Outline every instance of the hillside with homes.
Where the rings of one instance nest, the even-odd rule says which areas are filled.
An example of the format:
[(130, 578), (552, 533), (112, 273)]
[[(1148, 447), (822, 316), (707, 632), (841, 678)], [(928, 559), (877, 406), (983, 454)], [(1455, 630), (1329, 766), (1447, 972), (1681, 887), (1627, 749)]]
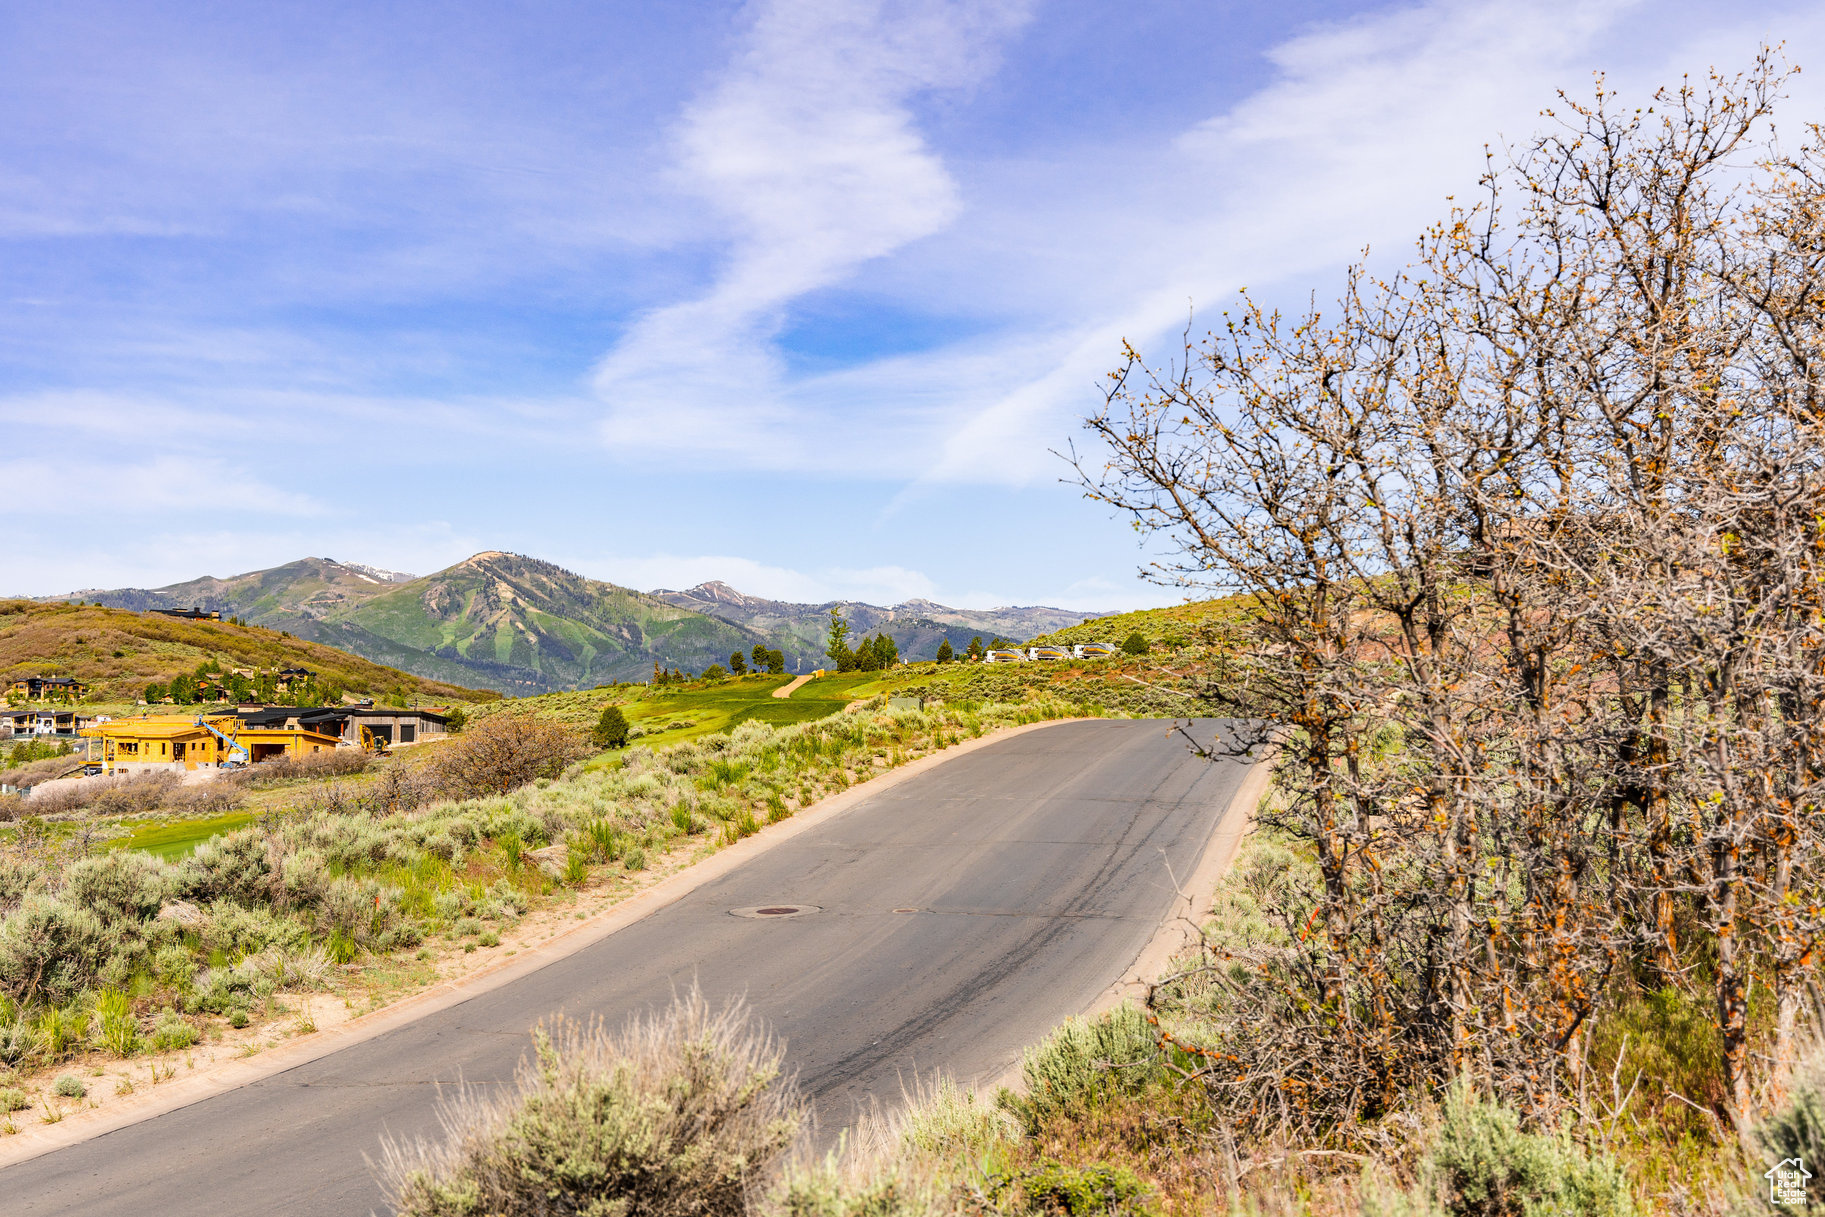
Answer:
[(282, 695), (309, 681), (317, 689), (385, 699), (396, 695), (436, 702), (473, 702), (494, 699), (498, 694), (424, 678), (274, 629), (205, 618), (192, 619), (85, 604), (0, 600), (0, 693), (16, 703), (131, 702), (142, 697), (148, 685), (167, 686), (208, 666), (223, 695), (232, 697), (237, 668), (249, 694)]

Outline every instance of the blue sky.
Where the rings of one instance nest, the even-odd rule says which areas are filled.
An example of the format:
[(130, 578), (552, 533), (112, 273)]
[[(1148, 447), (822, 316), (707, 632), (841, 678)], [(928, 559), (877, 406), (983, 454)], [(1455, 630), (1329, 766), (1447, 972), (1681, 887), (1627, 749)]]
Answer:
[[(1214, 317), (1242, 286), (1289, 303), (1330, 289), (1358, 251), (1393, 259), (1477, 177), (1485, 143), (1526, 140), (1558, 87), (1587, 92), (1593, 69), (1634, 95), (1710, 66), (1741, 69), (1765, 39), (1825, 76), (1825, 15), (1803, 4), (983, 2), (538, 3), (64, 3), (0, 9), (0, 484), (20, 510), (0, 535), (0, 592), (43, 594), (237, 573), (311, 554), (425, 573), (483, 549), (514, 549), (640, 589), (718, 579), (770, 597), (1119, 608), (1174, 599), (1134, 577), (1144, 557), (1131, 530), (1065, 483), (1060, 460), (1126, 340), (1167, 353), (1192, 307)], [(1783, 130), (1825, 117), (1813, 76), (1801, 75), (1783, 112)]]

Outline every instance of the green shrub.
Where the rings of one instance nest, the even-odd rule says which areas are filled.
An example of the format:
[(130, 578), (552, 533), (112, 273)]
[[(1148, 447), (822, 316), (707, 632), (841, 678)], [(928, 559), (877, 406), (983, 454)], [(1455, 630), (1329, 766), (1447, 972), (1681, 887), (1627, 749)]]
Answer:
[(1046, 1161), (1026, 1170), (996, 1177), (993, 1182), (993, 1190), (1002, 1193), (1018, 1188), (1025, 1198), (1027, 1212), (1084, 1217), (1129, 1211), (1129, 1203), (1141, 1196), (1145, 1189), (1139, 1178), (1126, 1168), (1101, 1164), (1074, 1167), (1053, 1161)]
[(388, 1142), (380, 1169), (388, 1196), (400, 1217), (452, 1217), (481, 1213), (510, 1217), (547, 1213), (640, 1214), (656, 1217), (739, 1217), (746, 1212), (746, 1191), (792, 1140), (802, 1120), (802, 1104), (790, 1083), (781, 1079), (782, 1046), (752, 1023), (739, 1003), (715, 1012), (694, 989), (663, 1012), (633, 1022), (620, 1032), (563, 1022), (536, 1032), (534, 1059), (522, 1064), (514, 1093), (466, 1090), (442, 1112), (447, 1139), (441, 1144)]
[(73, 1099), (85, 1098), (87, 1091), (86, 1085), (76, 1076), (69, 1074), (63, 1074), (56, 1079), (53, 1086), (54, 1093), (62, 1097)]
[(16, 1111), (24, 1110), (30, 1106), (30, 1100), (24, 1091), (15, 1087), (0, 1087), (0, 1113), (10, 1113)]
[(633, 847), (626, 851), (623, 858), (625, 868), (629, 871), (639, 871), (645, 869), (646, 861), (645, 849), (638, 847)]
[(1606, 1155), (1588, 1155), (1565, 1137), (1524, 1131), (1513, 1110), (1488, 1102), (1459, 1085), (1448, 1094), (1441, 1121), (1418, 1169), (1419, 1181), (1411, 1191), (1368, 1195), (1365, 1217), (1633, 1217), (1638, 1212), (1624, 1170)]
[(1066, 1111), (1081, 1109), (1108, 1093), (1135, 1092), (1168, 1078), (1156, 1033), (1143, 1011), (1126, 1003), (1095, 1019), (1072, 1018), (1058, 1027), (1044, 1041), (1024, 1053), (1022, 1063), (1023, 1094), (1004, 1091), (997, 1101), (1033, 1136), (1051, 1118)]
[(36, 1036), (30, 1023), (22, 1017), (10, 1022), (0, 1024), (0, 1064), (16, 1065), (32, 1054), (36, 1048)]
[(166, 1009), (159, 1017), (149, 1038), (150, 1045), (156, 1050), (165, 1051), (190, 1047), (198, 1041), (200, 1034), (196, 1028), (171, 1009)]
[(45, 895), (28, 895), (17, 910), (0, 925), (0, 988), (24, 1003), (40, 1001), (62, 1004), (90, 985), (114, 943), (96, 914)]
[(228, 1020), (231, 1026), (237, 1029), (245, 1028), (251, 1020), (246, 1009), (237, 1007), (230, 1012)]
[(1137, 656), (1147, 654), (1150, 649), (1150, 645), (1144, 635), (1136, 629), (1121, 643), (1121, 651), (1125, 654)]

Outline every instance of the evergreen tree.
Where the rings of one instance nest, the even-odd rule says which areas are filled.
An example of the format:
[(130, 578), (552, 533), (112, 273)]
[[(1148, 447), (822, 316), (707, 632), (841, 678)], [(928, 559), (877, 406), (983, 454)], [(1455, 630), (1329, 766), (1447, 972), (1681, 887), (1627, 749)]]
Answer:
[(781, 649), (772, 649), (767, 652), (766, 666), (769, 673), (774, 674), (783, 674), (785, 670), (785, 658)]
[(738, 676), (745, 675), (748, 669), (746, 657), (738, 650), (732, 653), (729, 660), (729, 670)]
[(729, 674), (722, 665), (713, 663), (702, 672), (700, 679), (713, 682), (721, 681), (727, 678)]
[(947, 664), (953, 661), (954, 651), (948, 637), (942, 639), (937, 650), (936, 661), (940, 664)]
[(630, 728), (621, 707), (611, 705), (604, 709), (592, 733), (592, 739), (597, 746), (603, 748), (621, 748), (628, 743)]
[(838, 671), (854, 670), (854, 654), (850, 649), (847, 641), (851, 626), (843, 616), (840, 607), (832, 607), (829, 614), (830, 618), (826, 654)]
[(1126, 638), (1121, 646), (1122, 652), (1129, 655), (1146, 655), (1150, 649), (1148, 641), (1137, 629)]
[(966, 653), (969, 659), (973, 661), (982, 661), (985, 651), (983, 640), (980, 636), (975, 636), (968, 647)]
[(900, 660), (896, 641), (884, 631), (875, 638), (874, 649), (877, 669), (882, 670), (889, 669)]
[(157, 704), (162, 702), (167, 693), (166, 685), (154, 683), (146, 686), (144, 690), (144, 698), (148, 704)]

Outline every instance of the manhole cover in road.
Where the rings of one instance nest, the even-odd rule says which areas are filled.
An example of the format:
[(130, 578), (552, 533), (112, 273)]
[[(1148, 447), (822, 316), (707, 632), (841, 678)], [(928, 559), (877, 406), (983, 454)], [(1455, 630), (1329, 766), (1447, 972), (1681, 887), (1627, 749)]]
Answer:
[(800, 916), (821, 911), (819, 906), (796, 904), (777, 904), (773, 905), (738, 908), (729, 910), (732, 915), (748, 918), (763, 918), (776, 919)]

